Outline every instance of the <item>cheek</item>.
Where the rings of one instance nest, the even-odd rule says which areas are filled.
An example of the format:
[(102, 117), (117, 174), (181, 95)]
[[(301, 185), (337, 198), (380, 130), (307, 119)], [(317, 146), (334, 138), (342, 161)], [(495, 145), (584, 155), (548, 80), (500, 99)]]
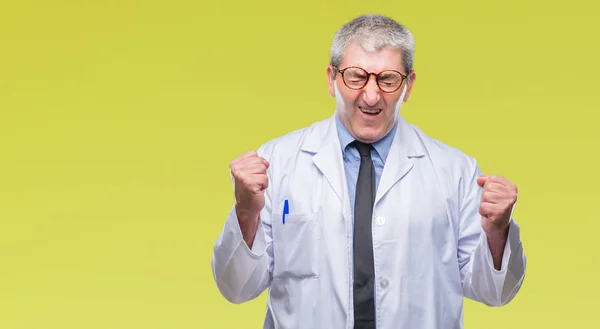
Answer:
[(355, 107), (354, 104), (355, 104), (360, 93), (355, 93), (346, 91), (342, 93), (338, 88), (337, 84), (334, 84), (334, 89), (337, 107), (342, 110), (348, 113), (352, 113)]
[(399, 106), (401, 106), (402, 102), (402, 101), (397, 95), (396, 97), (392, 97), (388, 98), (385, 99), (386, 113), (387, 111), (388, 115), (393, 115), (399, 110)]

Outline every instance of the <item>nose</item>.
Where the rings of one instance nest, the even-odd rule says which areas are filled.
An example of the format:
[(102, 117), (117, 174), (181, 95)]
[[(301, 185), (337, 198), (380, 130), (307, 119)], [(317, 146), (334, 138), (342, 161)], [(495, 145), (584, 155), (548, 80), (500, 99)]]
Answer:
[(375, 76), (369, 76), (369, 79), (366, 84), (362, 93), (364, 102), (369, 106), (375, 106), (379, 101), (381, 96), (379, 87), (378, 87)]

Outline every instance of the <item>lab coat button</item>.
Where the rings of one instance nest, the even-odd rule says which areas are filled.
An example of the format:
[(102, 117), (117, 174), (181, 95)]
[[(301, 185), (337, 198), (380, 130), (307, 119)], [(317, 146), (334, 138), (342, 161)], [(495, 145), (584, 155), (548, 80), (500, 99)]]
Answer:
[(375, 221), (377, 226), (381, 226), (380, 227), (384, 225), (386, 221), (385, 217), (381, 216), (377, 216)]
[(388, 287), (389, 283), (389, 281), (388, 280), (384, 278), (384, 279), (381, 280), (380, 283), (381, 288), (386, 289)]

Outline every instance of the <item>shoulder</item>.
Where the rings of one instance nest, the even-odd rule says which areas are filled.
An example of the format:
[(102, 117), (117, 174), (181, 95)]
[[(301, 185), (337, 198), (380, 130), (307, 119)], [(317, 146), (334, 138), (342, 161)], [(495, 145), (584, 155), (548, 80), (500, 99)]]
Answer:
[(437, 184), (446, 195), (451, 199), (456, 201), (456, 205), (460, 208), (466, 196), (478, 191), (477, 178), (481, 175), (481, 171), (478, 162), (475, 157), (468, 154), (457, 147), (448, 144), (430, 136), (414, 125), (410, 124), (411, 127), (423, 146), (425, 159), (429, 164), (433, 171), (434, 175), (433, 179), (437, 180)]
[(465, 179), (469, 179), (478, 174), (479, 170), (479, 166), (475, 157), (465, 152), (458, 147), (441, 141), (427, 134), (420, 128), (410, 123), (409, 125), (422, 144), (425, 154), (435, 169), (451, 175)]
[(258, 149), (257, 153), (269, 161), (276, 159), (288, 158), (298, 153), (309, 136), (316, 134), (322, 135), (330, 126), (332, 118), (326, 118), (326, 119), (312, 123), (311, 125), (294, 130), (265, 142)]

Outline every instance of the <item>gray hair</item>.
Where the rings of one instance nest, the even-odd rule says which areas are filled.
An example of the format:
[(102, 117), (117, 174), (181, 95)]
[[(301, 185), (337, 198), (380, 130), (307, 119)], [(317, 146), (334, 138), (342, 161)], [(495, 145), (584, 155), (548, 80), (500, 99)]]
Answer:
[(330, 55), (330, 64), (336, 67), (338, 67), (342, 61), (346, 47), (352, 41), (357, 42), (361, 47), (367, 51), (377, 51), (384, 49), (401, 50), (403, 61), (402, 65), (408, 74), (412, 70), (414, 59), (414, 41), (412, 33), (405, 27), (389, 17), (373, 14), (360, 16), (347, 23), (339, 29), (335, 35), (331, 46)]

